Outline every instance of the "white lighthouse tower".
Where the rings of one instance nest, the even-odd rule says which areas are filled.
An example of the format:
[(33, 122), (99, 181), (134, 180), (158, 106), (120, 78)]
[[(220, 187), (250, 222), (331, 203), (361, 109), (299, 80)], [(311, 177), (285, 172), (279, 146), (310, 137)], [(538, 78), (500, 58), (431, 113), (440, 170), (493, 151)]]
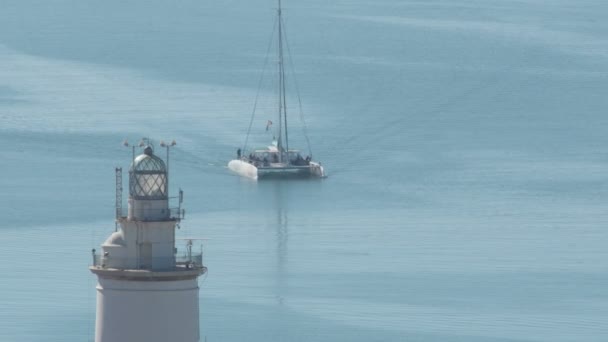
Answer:
[[(129, 171), (128, 215), (124, 216), (117, 200), (117, 229), (101, 246), (102, 251), (97, 255), (93, 249), (93, 264), (89, 269), (98, 276), (95, 342), (199, 342), (199, 322), (198, 277), (207, 271), (202, 264), (202, 254), (192, 254), (191, 242), (183, 255), (178, 252), (175, 242), (175, 228), (184, 215), (181, 209), (182, 194), (180, 190), (179, 208), (170, 209), (168, 193), (168, 171), (164, 161), (154, 154), (152, 146), (147, 145), (140, 156), (135, 157)], [(117, 199), (123, 195), (118, 190), (122, 188), (122, 169), (117, 169)]]

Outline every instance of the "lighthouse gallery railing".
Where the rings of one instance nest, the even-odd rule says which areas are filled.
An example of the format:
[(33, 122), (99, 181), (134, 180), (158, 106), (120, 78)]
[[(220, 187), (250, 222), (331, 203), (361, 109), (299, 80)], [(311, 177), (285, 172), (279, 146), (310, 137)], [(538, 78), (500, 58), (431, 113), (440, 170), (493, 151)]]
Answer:
[[(192, 255), (177, 255), (174, 257), (167, 257), (147, 258), (145, 263), (160, 264), (170, 264), (175, 265), (173, 269), (203, 268), (203, 257), (202, 253), (192, 253)], [(117, 261), (128, 261), (135, 261), (135, 259), (106, 256), (93, 253), (93, 262), (92, 266), (105, 269), (110, 260)], [(141, 259), (139, 263), (134, 263), (141, 265), (135, 269), (149, 269), (151, 265), (145, 265), (141, 263), (145, 260)]]

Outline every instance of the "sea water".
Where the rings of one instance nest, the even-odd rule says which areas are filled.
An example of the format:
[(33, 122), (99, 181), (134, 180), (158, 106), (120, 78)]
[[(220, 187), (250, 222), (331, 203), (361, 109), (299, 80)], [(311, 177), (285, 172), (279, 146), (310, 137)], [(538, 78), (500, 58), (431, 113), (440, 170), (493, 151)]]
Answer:
[[(608, 5), (605, 1), (491, 0), (409, 1), (284, 1), (286, 27), (295, 74), (287, 75), (290, 83), (297, 78), (313, 155), (324, 164), (328, 179), (307, 181), (252, 181), (232, 175), (225, 166), (244, 142), (274, 20), (276, 3), (270, 0), (226, 1), (0, 1), (0, 155), (2, 162), (0, 244), (0, 341), (92, 341), (94, 333), (96, 279), (88, 270), (91, 254), (114, 229), (114, 167), (121, 165), (126, 173), (132, 150), (121, 145), (124, 138), (135, 144), (142, 137), (178, 141), (171, 151), (171, 193), (184, 189), (186, 214), (178, 238), (200, 238), (209, 272), (200, 281), (201, 338), (210, 341), (608, 341), (608, 214), (605, 207), (608, 199), (608, 39)], [(264, 125), (274, 117), (273, 100), (263, 100), (254, 120), (249, 146), (264, 146), (273, 138)], [(307, 150), (296, 96), (289, 92), (290, 146)], [(273, 99), (272, 81), (267, 81), (260, 97)], [(277, 66), (273, 56), (267, 65)]]

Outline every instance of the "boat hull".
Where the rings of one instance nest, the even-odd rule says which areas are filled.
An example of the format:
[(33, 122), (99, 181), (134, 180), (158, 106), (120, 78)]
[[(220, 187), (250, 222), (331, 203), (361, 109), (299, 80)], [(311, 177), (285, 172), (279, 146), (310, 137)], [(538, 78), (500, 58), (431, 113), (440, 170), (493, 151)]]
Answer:
[(232, 171), (241, 176), (253, 179), (265, 179), (288, 178), (321, 178), (325, 177), (323, 166), (315, 162), (310, 162), (309, 165), (298, 166), (294, 165), (280, 165), (272, 164), (268, 166), (261, 166), (257, 167), (246, 161), (242, 160), (233, 160), (228, 163), (228, 168)]
[(254, 179), (254, 180), (258, 178), (258, 169), (253, 165), (245, 161), (241, 160), (231, 160), (228, 164), (228, 168), (232, 171), (241, 176), (248, 178)]

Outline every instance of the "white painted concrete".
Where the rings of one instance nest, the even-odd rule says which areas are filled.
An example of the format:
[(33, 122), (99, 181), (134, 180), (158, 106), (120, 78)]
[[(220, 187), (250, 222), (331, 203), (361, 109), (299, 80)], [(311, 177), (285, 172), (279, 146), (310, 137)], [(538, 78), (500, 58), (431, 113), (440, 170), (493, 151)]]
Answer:
[(199, 341), (199, 325), (198, 288), (197, 279), (174, 281), (130, 281), (106, 279), (100, 277), (97, 287), (97, 297), (96, 342), (169, 342), (173, 341), (188, 342), (194, 342)]

